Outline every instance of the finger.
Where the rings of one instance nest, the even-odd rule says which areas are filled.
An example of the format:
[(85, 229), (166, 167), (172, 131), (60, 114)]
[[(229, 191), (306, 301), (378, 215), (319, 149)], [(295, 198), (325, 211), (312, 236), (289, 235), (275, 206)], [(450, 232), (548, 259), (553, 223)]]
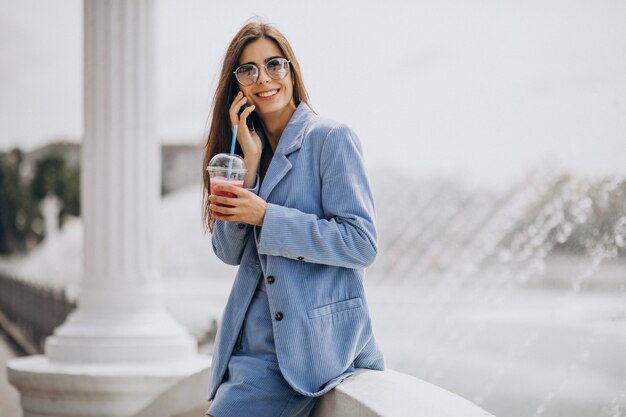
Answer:
[(210, 196), (209, 198), (209, 202), (215, 204), (221, 204), (230, 207), (240, 206), (243, 200), (242, 198), (234, 197), (229, 197), (221, 195), (216, 195), (214, 196)]
[(209, 201), (214, 204), (221, 204), (228, 205), (233, 206), (231, 205), (236, 204), (235, 198), (228, 197), (224, 196), (211, 195), (210, 197), (209, 195)]
[(240, 118), (244, 118), (249, 116), (254, 110), (255, 109), (255, 105), (253, 104), (248, 106), (247, 106), (242, 113), (241, 112)]
[(254, 111), (255, 107), (255, 105), (250, 105), (242, 112), (239, 118), (239, 120), (240, 130), (244, 128), (246, 125), (247, 117)]
[(239, 120), (238, 114), (241, 107), (247, 100), (247, 97), (244, 96), (242, 92), (239, 92), (231, 104), (229, 111), (231, 122), (233, 126), (238, 123), (238, 118)]
[(227, 221), (231, 221), (234, 220), (230, 218), (233, 217), (229, 215), (225, 215), (221, 213), (213, 211), (211, 214), (213, 218), (217, 219), (216, 220)]
[(241, 197), (245, 196), (248, 191), (243, 189), (243, 188), (227, 184), (220, 184), (214, 186), (214, 191), (218, 192), (226, 192), (231, 193), (237, 196), (237, 197)]
[(249, 99), (245, 96), (243, 96), (236, 104), (237, 111), (238, 110), (240, 110), (241, 106)]
[(235, 109), (235, 106), (240, 99), (241, 99), (242, 93), (241, 91), (237, 93), (237, 94), (233, 100), (229, 108), (229, 113), (233, 113)]
[(214, 204), (210, 204), (209, 207), (212, 213), (218, 213), (221, 215), (230, 215), (234, 214), (233, 212), (233, 208)]

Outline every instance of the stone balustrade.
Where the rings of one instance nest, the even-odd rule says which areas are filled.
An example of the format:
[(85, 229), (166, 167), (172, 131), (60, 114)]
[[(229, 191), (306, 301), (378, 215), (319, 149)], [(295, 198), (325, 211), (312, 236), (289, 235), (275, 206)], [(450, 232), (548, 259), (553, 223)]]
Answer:
[[(355, 374), (320, 399), (310, 417), (492, 417), (494, 416), (466, 399), (420, 379), (392, 370), (378, 371), (359, 369)], [(194, 375), (180, 380), (134, 417), (201, 417), (209, 406), (205, 400), (206, 390), (209, 373), (207, 369)]]

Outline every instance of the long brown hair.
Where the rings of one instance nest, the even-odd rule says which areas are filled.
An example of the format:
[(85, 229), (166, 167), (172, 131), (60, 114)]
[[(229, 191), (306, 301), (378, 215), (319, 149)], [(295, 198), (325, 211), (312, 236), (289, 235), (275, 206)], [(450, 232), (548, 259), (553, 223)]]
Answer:
[[(309, 98), (303, 83), (299, 64), (291, 47), (285, 36), (272, 25), (258, 21), (251, 21), (243, 26), (231, 41), (225, 53), (218, 84), (211, 108), (211, 122), (206, 143), (204, 149), (203, 168), (203, 217), (205, 229), (212, 232), (215, 219), (212, 218), (209, 207), (210, 179), (206, 167), (213, 156), (219, 153), (229, 153), (232, 133), (229, 112), (232, 101), (239, 90), (238, 84), (233, 73), (239, 64), (239, 60), (244, 48), (249, 44), (259, 39), (264, 38), (271, 40), (276, 44), (285, 58), (291, 62), (290, 69), (294, 81), (293, 96), (296, 107), (302, 101), (309, 105)], [(251, 116), (256, 130), (263, 128), (257, 116), (254, 112)], [(240, 144), (236, 144), (235, 153), (242, 155)]]

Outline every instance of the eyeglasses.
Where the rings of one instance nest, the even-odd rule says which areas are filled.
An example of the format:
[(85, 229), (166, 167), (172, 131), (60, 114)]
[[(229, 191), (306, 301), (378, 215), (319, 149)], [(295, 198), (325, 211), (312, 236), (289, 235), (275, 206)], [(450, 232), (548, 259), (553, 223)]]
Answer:
[[(290, 61), (284, 58), (272, 58), (266, 62), (266, 64), (261, 66), (263, 67), (270, 78), (276, 80), (280, 80), (285, 78), (289, 71), (289, 67)], [(238, 82), (244, 86), (248, 86), (257, 82), (260, 72), (259, 67), (251, 63), (240, 65), (234, 72), (233, 71)]]

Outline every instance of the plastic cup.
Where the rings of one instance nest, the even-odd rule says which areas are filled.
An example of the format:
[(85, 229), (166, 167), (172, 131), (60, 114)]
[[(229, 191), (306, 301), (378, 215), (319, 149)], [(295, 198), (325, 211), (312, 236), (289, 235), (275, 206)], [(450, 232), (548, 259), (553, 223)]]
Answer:
[[(237, 155), (233, 155), (221, 153), (214, 156), (209, 163), (207, 168), (210, 178), (210, 191), (212, 195), (223, 196), (232, 198), (236, 198), (236, 194), (225, 192), (218, 192), (214, 190), (214, 186), (225, 184), (243, 188), (244, 179), (247, 172), (243, 159)], [(218, 206), (232, 207), (232, 206), (216, 203), (214, 204)]]

